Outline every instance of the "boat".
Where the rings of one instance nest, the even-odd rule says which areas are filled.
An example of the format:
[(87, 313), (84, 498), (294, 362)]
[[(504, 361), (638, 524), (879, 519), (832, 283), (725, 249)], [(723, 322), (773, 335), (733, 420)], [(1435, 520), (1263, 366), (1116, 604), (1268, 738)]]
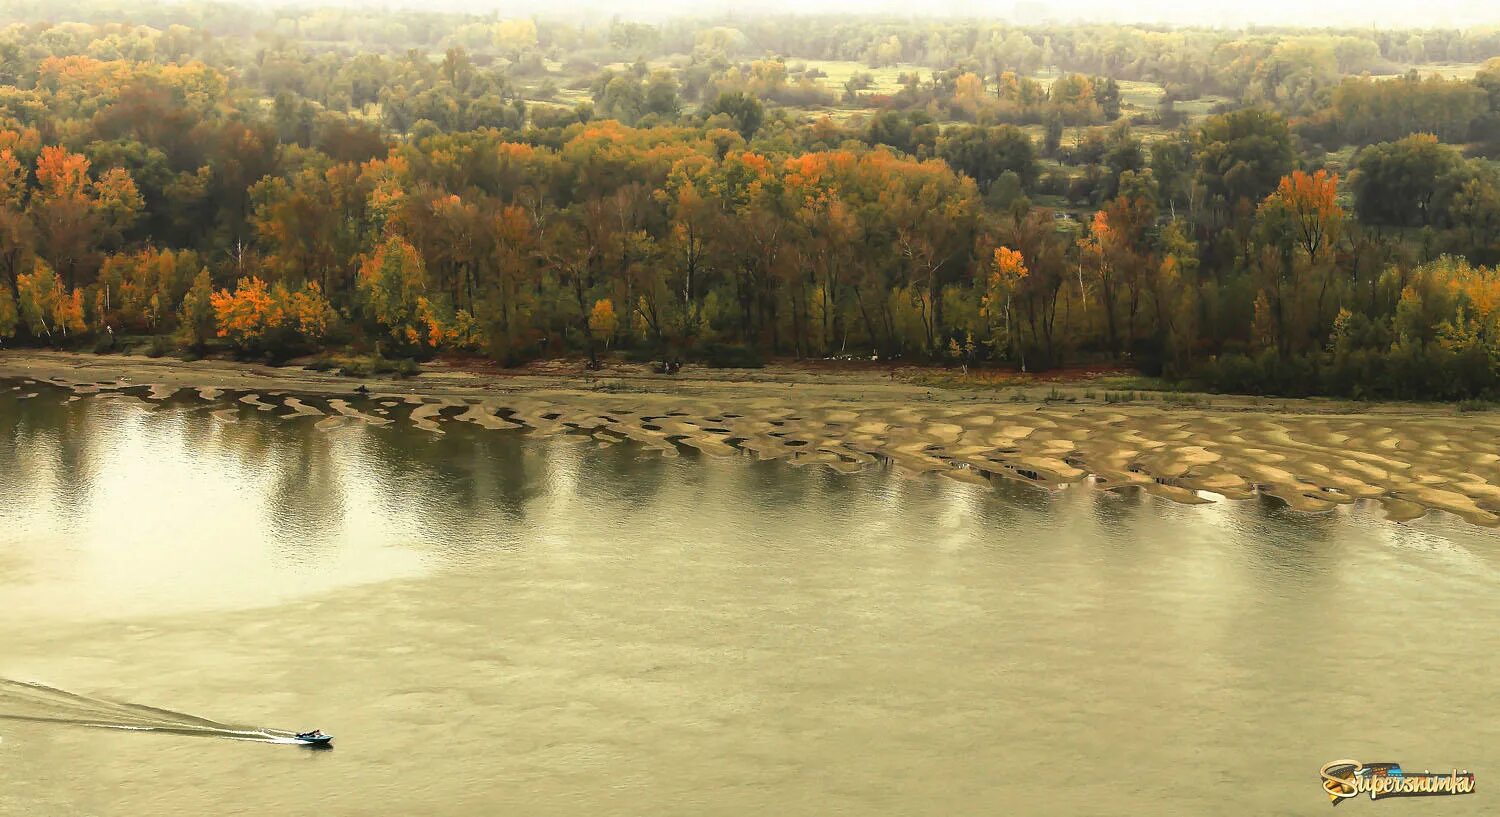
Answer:
[(316, 729), (309, 732), (299, 733), (295, 735), (296, 742), (302, 745), (315, 746), (329, 746), (334, 736), (325, 734)]

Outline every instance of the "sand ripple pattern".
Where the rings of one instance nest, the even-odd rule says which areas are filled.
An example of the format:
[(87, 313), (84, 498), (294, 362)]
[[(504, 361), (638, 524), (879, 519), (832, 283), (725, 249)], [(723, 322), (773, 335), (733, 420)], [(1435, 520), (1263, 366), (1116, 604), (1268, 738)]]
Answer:
[(311, 417), (316, 429), (335, 433), (352, 425), (400, 425), (438, 434), (458, 423), (487, 430), (526, 428), (531, 435), (587, 434), (601, 446), (630, 442), (669, 458), (688, 448), (712, 457), (747, 456), (848, 473), (884, 463), (909, 474), (936, 474), (970, 483), (1005, 478), (1049, 485), (1085, 482), (1106, 490), (1138, 488), (1185, 504), (1272, 495), (1298, 511), (1321, 512), (1365, 498), (1380, 501), (1390, 519), (1408, 520), (1438, 508), (1483, 526), (1500, 526), (1500, 421), (1488, 414), (1308, 414), (1137, 404), (827, 400), (788, 397), (702, 398), (684, 394), (539, 391), (476, 397), (379, 394), (312, 395), (240, 391), (210, 386), (176, 392), (157, 384), (62, 383), (82, 395), (132, 396), (160, 405), (169, 398), (209, 404), (206, 409), (227, 422), (259, 410), (289, 420)]

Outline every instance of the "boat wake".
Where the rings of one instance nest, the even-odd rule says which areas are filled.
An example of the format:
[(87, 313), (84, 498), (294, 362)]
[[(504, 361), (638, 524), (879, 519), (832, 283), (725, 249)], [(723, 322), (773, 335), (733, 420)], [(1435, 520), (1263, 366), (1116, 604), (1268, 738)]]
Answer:
[(0, 720), (51, 723), (92, 728), (147, 732), (281, 744), (299, 744), (293, 731), (228, 724), (169, 709), (114, 701), (77, 694), (38, 683), (0, 679)]

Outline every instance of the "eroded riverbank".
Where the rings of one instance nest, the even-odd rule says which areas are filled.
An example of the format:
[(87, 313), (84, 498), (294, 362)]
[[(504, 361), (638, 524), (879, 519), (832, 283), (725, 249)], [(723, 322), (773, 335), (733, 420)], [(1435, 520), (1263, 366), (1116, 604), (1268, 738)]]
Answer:
[(311, 423), (328, 432), (349, 424), (405, 423), (434, 434), (457, 422), (493, 429), (527, 427), (533, 435), (587, 434), (601, 447), (631, 441), (670, 458), (684, 445), (716, 458), (750, 453), (758, 458), (851, 473), (885, 460), (907, 474), (936, 474), (971, 483), (1003, 478), (1050, 484), (1087, 481), (1102, 489), (1138, 488), (1184, 503), (1269, 494), (1302, 511), (1319, 512), (1362, 499), (1376, 500), (1394, 520), (1412, 519), (1436, 508), (1488, 527), (1500, 524), (1500, 456), (1494, 449), (1500, 422), (1488, 413), (1460, 414), (1448, 407), (1350, 405), (1323, 401), (1215, 399), (1213, 406), (1152, 403), (1109, 404), (1071, 394), (1073, 402), (1038, 402), (1013, 394), (935, 390), (870, 375), (826, 378), (757, 374), (731, 379), (489, 374), (442, 369), (409, 380), (362, 382), (299, 368), (275, 368), (222, 361), (185, 362), (163, 359), (36, 352), (0, 354), (0, 377), (15, 378), (9, 389), (65, 388), (77, 399), (106, 395), (149, 402), (196, 400), (226, 423), (248, 409)]

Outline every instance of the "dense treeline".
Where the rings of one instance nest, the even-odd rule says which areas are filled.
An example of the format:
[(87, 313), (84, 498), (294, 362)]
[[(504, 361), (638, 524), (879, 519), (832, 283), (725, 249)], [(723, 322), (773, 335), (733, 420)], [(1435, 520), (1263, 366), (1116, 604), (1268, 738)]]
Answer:
[[(874, 22), (833, 22), (778, 33), (767, 25), (615, 24), (566, 36), (540, 22), (335, 12), (261, 13), (273, 34), (261, 41), (212, 36), (214, 6), (144, 8), (165, 27), (21, 24), (0, 33), (0, 228), (0, 340), (113, 347), (117, 335), (144, 333), (276, 359), (337, 346), (401, 358), (462, 351), (513, 363), (540, 356), (617, 354), (749, 363), (764, 355), (881, 357), (1039, 368), (1106, 359), (1242, 391), (1454, 398), (1495, 393), (1500, 362), (1500, 246), (1500, 180), (1491, 162), (1468, 154), (1500, 111), (1500, 64), (1481, 68), (1473, 80), (1349, 77), (1384, 60), (1411, 60), (1415, 34), (1186, 33), (1091, 27), (1057, 29), (1028, 66), (1023, 30), (932, 22), (922, 58), (956, 67), (906, 75), (891, 95), (846, 88), (848, 108), (878, 111), (839, 118), (794, 109), (834, 103), (826, 87), (782, 58), (735, 60), (757, 41), (791, 54), (841, 56), (889, 45), (892, 54), (857, 54), (869, 63), (918, 59)], [(1123, 113), (1120, 83), (1139, 76), (1190, 84), (1142, 61), (1203, 40), (1177, 67), (1250, 105), (1147, 134)], [(588, 104), (539, 104), (549, 61), (584, 60)], [(1282, 46), (1328, 41), (1335, 79), (1310, 93)], [(1487, 53), (1483, 35), (1428, 35), (1422, 56)], [(685, 62), (604, 64), (579, 55), (688, 53)], [(1083, 43), (1122, 42), (1109, 63)], [(351, 37), (387, 48), (338, 54)], [(208, 31), (167, 22), (198, 14)], [(1076, 204), (1084, 218), (1036, 203)]]

